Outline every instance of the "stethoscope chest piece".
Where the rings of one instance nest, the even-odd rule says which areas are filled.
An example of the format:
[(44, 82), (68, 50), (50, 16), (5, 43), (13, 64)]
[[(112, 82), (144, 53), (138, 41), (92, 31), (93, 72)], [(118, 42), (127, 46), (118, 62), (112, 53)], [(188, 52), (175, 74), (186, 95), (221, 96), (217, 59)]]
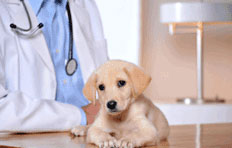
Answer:
[(78, 64), (77, 66), (77, 62), (74, 58), (70, 58), (72, 59), (69, 59), (65, 67), (65, 68), (67, 75), (71, 76), (76, 72), (77, 68)]

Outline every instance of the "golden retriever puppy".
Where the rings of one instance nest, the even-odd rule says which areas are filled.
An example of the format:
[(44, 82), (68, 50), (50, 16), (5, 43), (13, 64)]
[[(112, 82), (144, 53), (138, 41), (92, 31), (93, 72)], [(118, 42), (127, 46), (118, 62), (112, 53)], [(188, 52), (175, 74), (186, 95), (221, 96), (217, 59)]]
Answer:
[(87, 142), (94, 144), (100, 147), (135, 147), (155, 145), (161, 140), (166, 139), (169, 134), (169, 125), (164, 115), (151, 101), (142, 95), (143, 92), (152, 79), (141, 69), (134, 64), (118, 60), (111, 60), (99, 67), (89, 78), (83, 90), (85, 97), (94, 102), (96, 98), (96, 90), (98, 95), (101, 106), (100, 110), (93, 124), (88, 128), (78, 127), (73, 129), (72, 133), (76, 135), (84, 135), (87, 131)]

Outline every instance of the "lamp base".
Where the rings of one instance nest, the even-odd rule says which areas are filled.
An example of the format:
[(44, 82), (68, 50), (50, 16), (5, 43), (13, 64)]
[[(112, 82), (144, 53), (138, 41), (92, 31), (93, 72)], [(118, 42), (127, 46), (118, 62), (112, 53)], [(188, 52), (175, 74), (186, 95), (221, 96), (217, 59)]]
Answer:
[(223, 99), (221, 99), (217, 97), (214, 99), (205, 99), (199, 100), (195, 98), (191, 98), (185, 97), (187, 98), (178, 98), (177, 101), (178, 103), (189, 104), (205, 104), (220, 103), (225, 103), (225, 100)]

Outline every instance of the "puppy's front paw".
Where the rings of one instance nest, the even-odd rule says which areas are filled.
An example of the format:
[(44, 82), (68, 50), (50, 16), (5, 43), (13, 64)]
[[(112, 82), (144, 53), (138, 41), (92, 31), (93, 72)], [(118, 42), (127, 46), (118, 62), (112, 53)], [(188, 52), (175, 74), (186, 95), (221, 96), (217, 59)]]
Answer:
[(86, 136), (88, 128), (85, 126), (78, 126), (74, 128), (71, 130), (71, 133), (76, 136)]
[(117, 145), (116, 146), (120, 148), (132, 148), (136, 145), (135, 144), (134, 145), (130, 139), (122, 139), (117, 141)]
[(113, 138), (108, 140), (97, 142), (96, 145), (100, 148), (113, 148), (117, 146), (117, 140)]

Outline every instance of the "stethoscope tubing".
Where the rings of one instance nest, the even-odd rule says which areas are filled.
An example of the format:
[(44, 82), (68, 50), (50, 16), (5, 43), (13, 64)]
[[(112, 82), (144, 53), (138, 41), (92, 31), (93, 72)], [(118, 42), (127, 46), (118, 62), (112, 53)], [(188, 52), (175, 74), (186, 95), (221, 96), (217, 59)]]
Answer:
[(69, 1), (66, 6), (68, 16), (69, 22), (70, 37), (69, 50), (68, 57), (69, 61), (71, 59), (73, 59), (73, 29), (72, 20), (71, 13), (69, 5)]
[(29, 24), (29, 28), (28, 29), (24, 29), (20, 27), (19, 27), (13, 23), (10, 24), (10, 26), (12, 29), (16, 29), (17, 27), (18, 30), (26, 32), (31, 31), (32, 27), (32, 22), (27, 8), (25, 4), (24, 0), (20, 0), (22, 3), (26, 13), (28, 20)]

